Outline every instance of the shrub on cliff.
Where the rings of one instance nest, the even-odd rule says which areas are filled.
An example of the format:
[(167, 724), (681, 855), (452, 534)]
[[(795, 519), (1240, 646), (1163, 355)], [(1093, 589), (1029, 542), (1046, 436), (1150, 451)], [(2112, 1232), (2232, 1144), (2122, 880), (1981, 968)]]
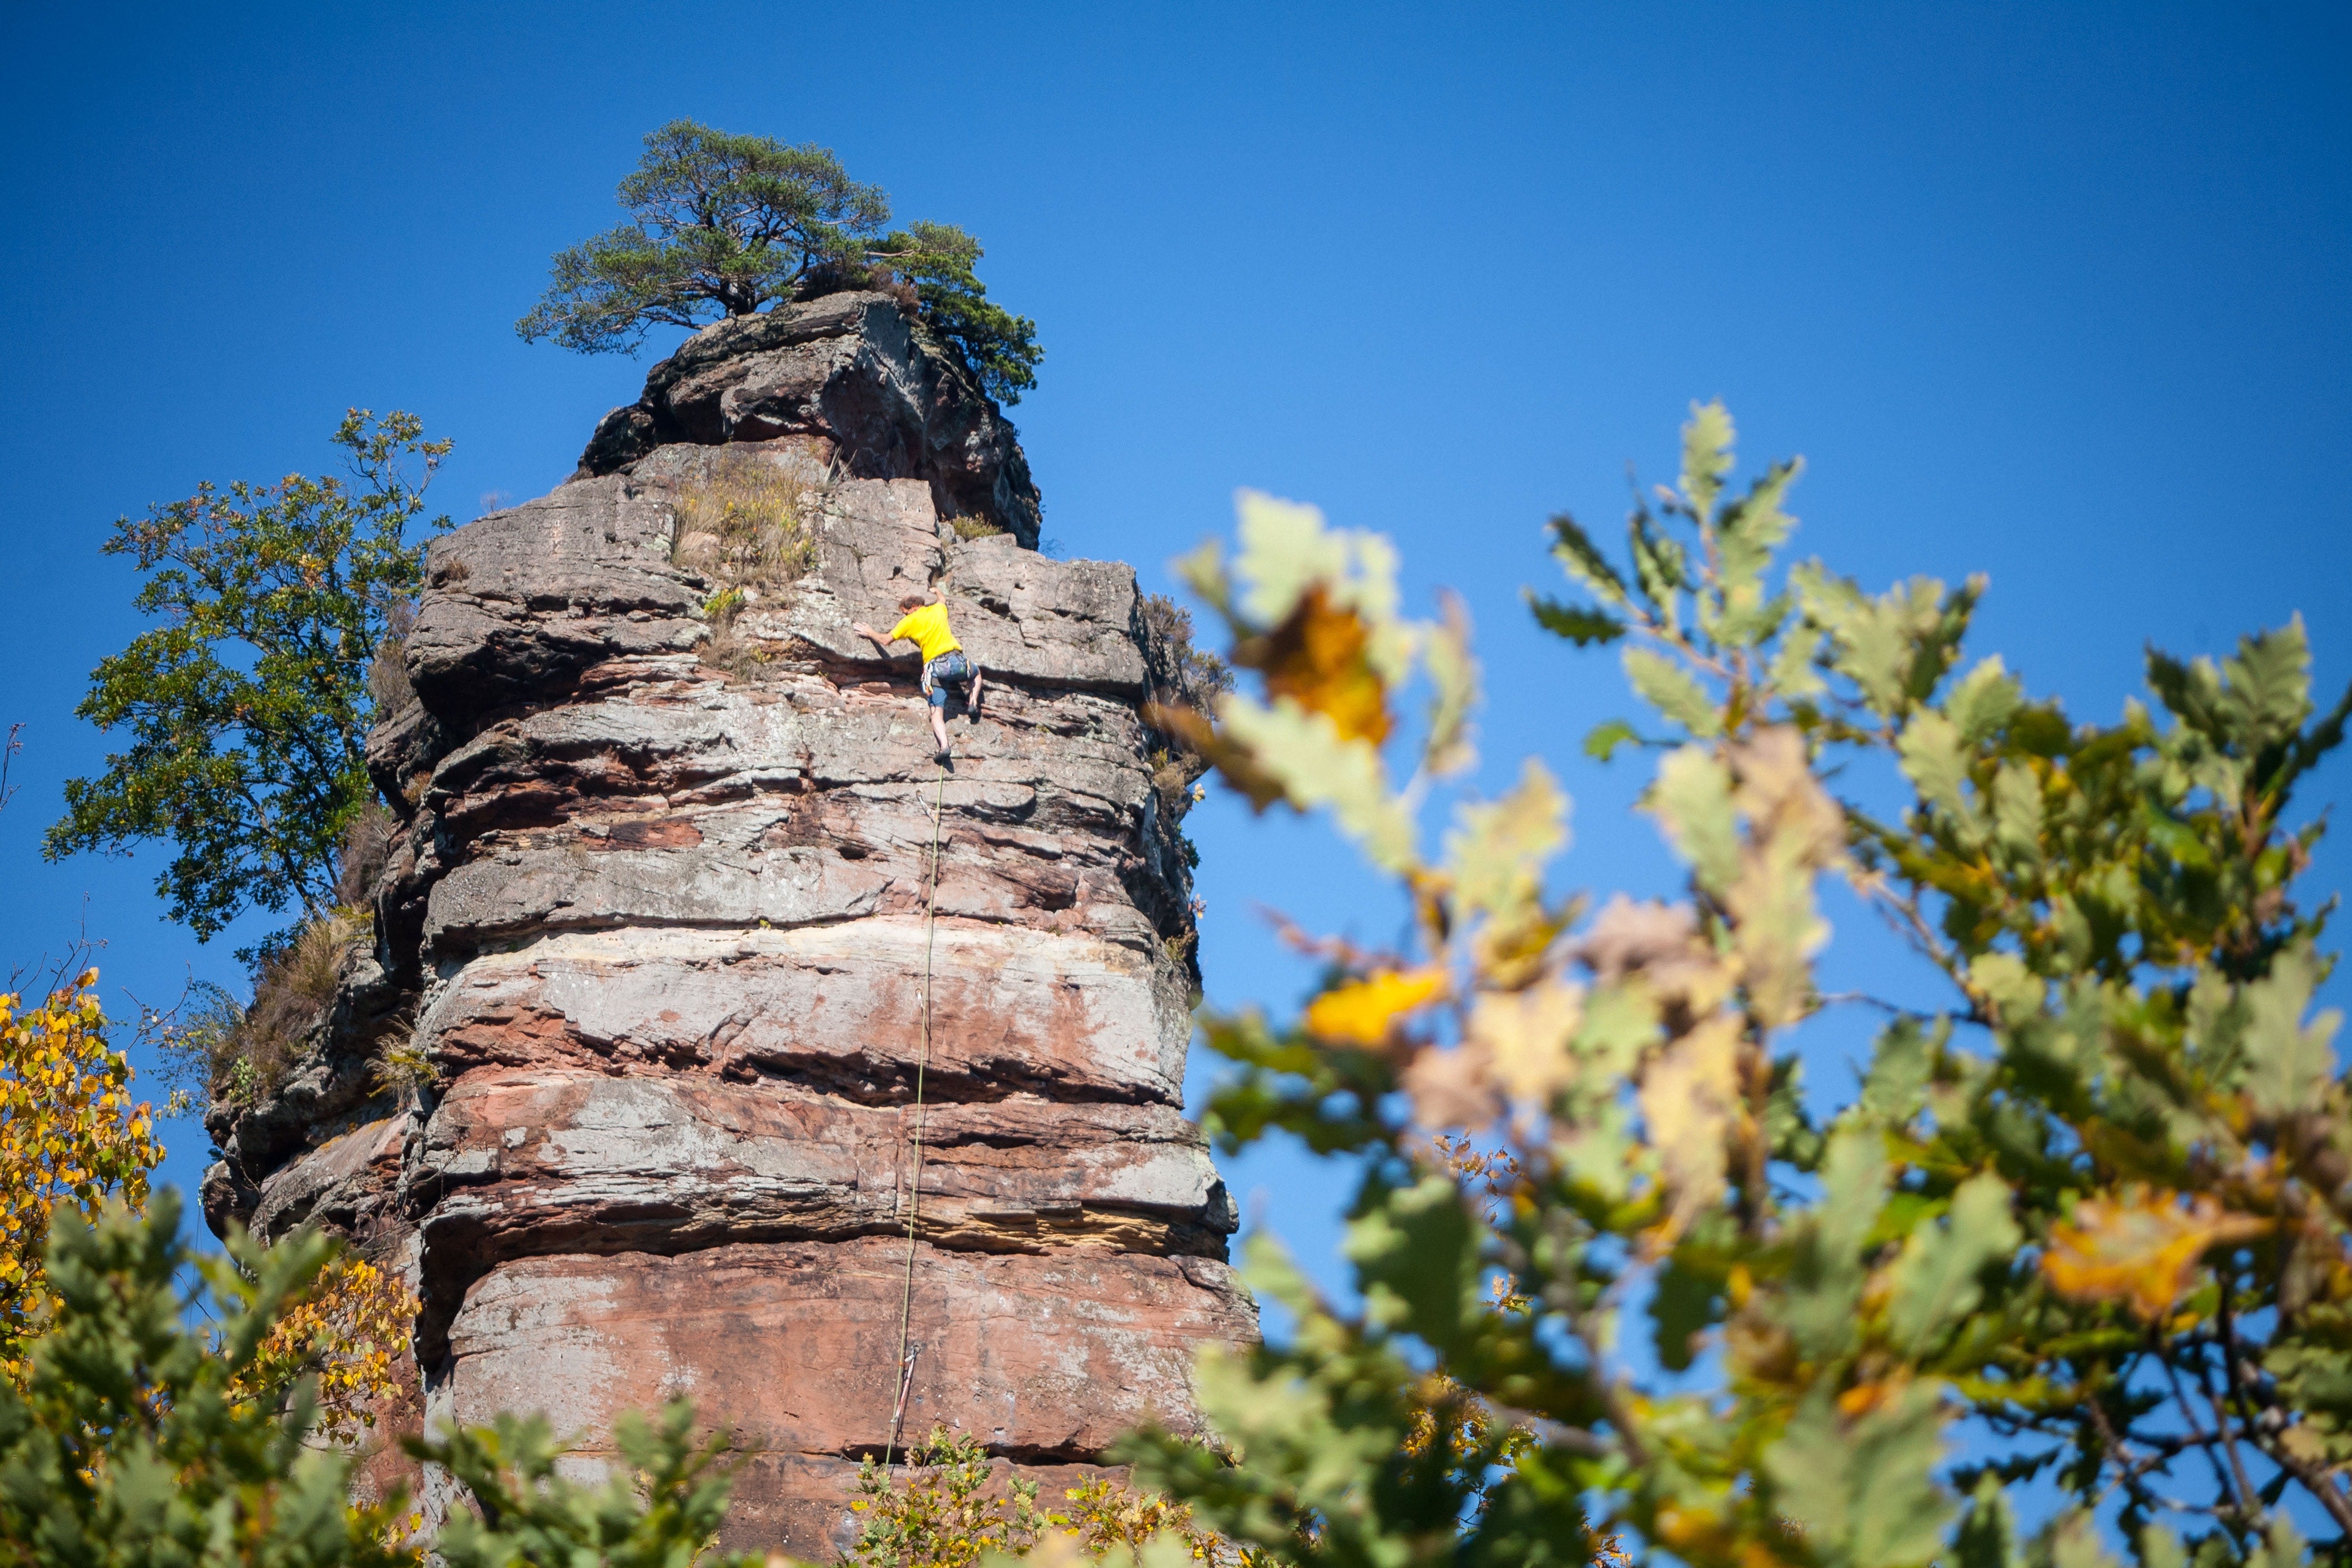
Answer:
[[(2002, 1568), (2027, 1563), (2092, 1568), (2119, 1546), (2146, 1568), (2342, 1562), (2352, 1539), (2352, 1092), (2330, 1042), (2336, 1016), (2311, 1013), (2325, 915), (2294, 897), (2320, 824), (2290, 815), (2312, 767), (2340, 745), (2352, 696), (2316, 710), (2301, 623), (2248, 638), (2221, 664), (2147, 656), (2153, 703), (2089, 725), (1963, 645), (1984, 584), (1913, 580), (1874, 596), (1813, 563), (1783, 568), (1790, 462), (1733, 494), (1730, 419), (1710, 404), (1685, 427), (1681, 482), (1661, 512), (1636, 510), (1622, 565), (1562, 517), (1553, 551), (1582, 599), (1536, 603), (1540, 622), (1580, 645), (1623, 642), (1623, 670), (1654, 716), (1595, 733), (1595, 754), (1636, 743), (1658, 759), (1642, 804), (1689, 870), (1679, 903), (1588, 902), (1556, 886), (1568, 801), (1538, 761), (1499, 800), (1464, 802), (1439, 854), (1423, 850), (1418, 811), (1429, 779), (1462, 769), (1476, 677), (1464, 623), (1399, 616), (1392, 549), (1289, 504), (1246, 497), (1238, 559), (1208, 549), (1187, 565), (1265, 695), (1221, 696), (1203, 746), (1257, 806), (1326, 807), (1411, 912), (1394, 946), (1323, 944), (1328, 974), (1297, 1018), (1208, 1011), (1207, 1040), (1241, 1070), (1214, 1092), (1209, 1123), (1227, 1150), (1282, 1129), (1363, 1172), (1345, 1247), (1360, 1305), (1328, 1301), (1264, 1238), (1249, 1246), (1249, 1276), (1296, 1323), (1288, 1342), (1208, 1355), (1197, 1374), (1202, 1402), (1238, 1463), (1166, 1436), (1138, 1439), (1129, 1457), (1209, 1529), (1299, 1563), (1583, 1563), (1629, 1540), (1700, 1568)], [(1938, 994), (1924, 1007), (1822, 992), (1823, 881), (1887, 918)], [(1810, 1020), (1859, 999), (1885, 1020), (1858, 1089), (1818, 1120), (1794, 1042)], [(1399, 695), (1419, 672), (1431, 701), (1410, 742)]]
[(363, 762), (364, 738), (388, 682), (369, 675), (402, 604), (421, 584), (422, 549), (407, 534), (425, 509), (425, 489), (450, 444), (425, 440), (415, 417), (398, 412), (381, 421), (354, 409), (332, 438), (346, 452), (352, 477), (290, 476), (275, 485), (201, 486), (195, 497), (120, 520), (104, 553), (129, 557), (147, 580), (133, 602), (161, 622), (100, 664), (77, 714), (129, 740), (99, 778), (67, 781), (67, 815), (46, 834), (43, 854), (53, 860), (89, 850), (124, 853), (145, 842), (168, 841), (177, 852), (156, 883), (171, 915), (207, 939), (248, 908), (281, 912), (290, 903), (313, 918), (335, 906), (340, 848), (373, 792)]
[(777, 301), (851, 287), (876, 287), (898, 295), (939, 338), (953, 346), (990, 395), (1009, 405), (1033, 386), (1040, 357), (1034, 323), (991, 303), (973, 269), (984, 253), (974, 236), (956, 226), (921, 222), (890, 232), (888, 199), (878, 186), (855, 183), (831, 151), (718, 131), (678, 120), (650, 132), (638, 168), (623, 179), (617, 193), (627, 221), (555, 256), (547, 294), (516, 326), (527, 342), (545, 337), (579, 352), (634, 351), (655, 323), (691, 328), (720, 317), (751, 315)]

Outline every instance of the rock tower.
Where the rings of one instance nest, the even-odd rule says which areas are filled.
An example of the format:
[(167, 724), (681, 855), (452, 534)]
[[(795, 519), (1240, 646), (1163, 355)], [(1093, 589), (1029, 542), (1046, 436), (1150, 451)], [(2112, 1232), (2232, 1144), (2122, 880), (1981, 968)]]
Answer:
[[(898, 1359), (928, 947), (931, 1011), (910, 1336), (917, 1347), (906, 1434), (956, 1428), (1055, 1488), (1137, 1420), (1193, 1421), (1187, 1371), (1200, 1343), (1253, 1337), (1255, 1318), (1224, 1261), (1234, 1211), (1180, 1101), (1195, 971), (1181, 784), (1140, 713), (1158, 658), (1129, 567), (1038, 555), (1038, 498), (1013, 432), (960, 367), (883, 295), (848, 292), (709, 327), (651, 372), (642, 400), (603, 421), (570, 482), (435, 541), (404, 664), (416, 700), (371, 737), (369, 766), (398, 818), (373, 894), (373, 945), (352, 955), (292, 1077), (254, 1105), (215, 1108), (206, 1217), (272, 1236), (317, 1221), (406, 1270), (419, 1296), (415, 1406), (385, 1424), (539, 1409), (599, 1453), (614, 1414), (685, 1395), (762, 1448), (739, 1480), (728, 1540), (827, 1560), (847, 1538), (849, 1479), (888, 1438)], [(936, 768), (911, 657), (887, 660), (850, 631), (945, 575), (956, 631), (989, 677), (980, 718), (952, 708), (953, 772)], [(725, 503), (746, 493), (795, 528), (793, 550), (741, 563)], [(925, 930), (934, 802), (940, 820), (935, 928)], [(382, 1065), (393, 1050), (432, 1069), (392, 1087)]]

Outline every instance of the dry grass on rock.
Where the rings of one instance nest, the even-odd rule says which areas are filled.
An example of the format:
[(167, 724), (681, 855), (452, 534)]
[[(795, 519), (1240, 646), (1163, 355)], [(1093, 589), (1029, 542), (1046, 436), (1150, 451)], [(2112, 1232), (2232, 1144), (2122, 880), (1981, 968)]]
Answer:
[(714, 585), (703, 610), (712, 633), (702, 653), (705, 662), (737, 674), (748, 674), (766, 660), (759, 643), (737, 631), (737, 622), (746, 609), (781, 607), (792, 585), (814, 569), (816, 541), (800, 484), (788, 475), (755, 458), (725, 459), (709, 477), (684, 485), (676, 500), (673, 562)]
[(211, 1100), (248, 1105), (277, 1089), (291, 1073), (319, 1018), (331, 1004), (342, 967), (352, 951), (372, 938), (373, 921), (367, 902), (385, 863), (396, 823), (382, 804), (370, 800), (347, 828), (337, 886), (338, 906), (310, 918), (283, 944), (262, 955), (255, 967), (253, 999), (241, 1006), (226, 989), (205, 982), (194, 987), (162, 1039), (165, 1081), (204, 1086)]

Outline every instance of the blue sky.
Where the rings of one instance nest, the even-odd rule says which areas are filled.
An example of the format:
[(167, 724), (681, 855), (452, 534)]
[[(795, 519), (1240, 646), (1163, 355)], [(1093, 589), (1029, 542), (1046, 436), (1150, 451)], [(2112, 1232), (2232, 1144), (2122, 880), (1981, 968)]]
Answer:
[[(2341, 285), (2352, 228), (2352, 35), (2340, 7), (2116, 5), (656, 7), (577, 4), (451, 7), (37, 8), (15, 15), (0, 109), (17, 152), (0, 172), (9, 265), (0, 275), (0, 527), (8, 561), (0, 721), (26, 724), (18, 795), (0, 816), (0, 969), (86, 931), (104, 939), (107, 984), (168, 997), (188, 974), (234, 983), (236, 936), (203, 947), (159, 918), (154, 855), (45, 865), (36, 851), (65, 777), (100, 768), (103, 740), (70, 715), (92, 665), (135, 633), (130, 576), (96, 553), (114, 517), (215, 480), (320, 468), (344, 407), (410, 408), (457, 445), (436, 495), (460, 519), (560, 481), (599, 413), (633, 398), (650, 360), (583, 359), (515, 339), (552, 251), (614, 221), (612, 192), (648, 129), (675, 116), (832, 147), (909, 216), (957, 221), (983, 237), (992, 294), (1037, 320), (1049, 357), (1018, 419), (1063, 553), (1128, 559), (1163, 589), (1170, 559), (1227, 525), (1236, 485), (1301, 497), (1400, 541), (1416, 602), (1444, 583), (1467, 596), (1490, 674), (1484, 780), (1498, 789), (1538, 750), (1578, 798), (1572, 880), (1593, 888), (1664, 889), (1673, 867), (1627, 806), (1640, 773), (1582, 759), (1583, 730), (1627, 706), (1613, 664), (1539, 639), (1517, 605), (1520, 585), (1550, 581), (1538, 528), (1555, 508), (1613, 528), (1629, 465), (1664, 479), (1689, 400), (1727, 399), (1750, 460), (1804, 453), (1800, 548), (1874, 585), (1913, 572), (1992, 577), (1977, 641), (2083, 716), (2110, 717), (2137, 687), (2145, 643), (2193, 653), (2303, 612), (2326, 683), (2352, 677), (2352, 502), (2335, 469), (2352, 433), (2352, 308)], [(1254, 905), (1373, 939), (1391, 934), (1391, 908), (1319, 830), (1214, 802), (1197, 813), (1211, 996), (1289, 1004), (1303, 976), (1272, 949)], [(1274, 1150), (1232, 1165), (1246, 1208), (1320, 1257), (1339, 1185)], [(1916, 981), (1864, 915), (1840, 905), (1832, 984)], [(1865, 1041), (1834, 1026), (1809, 1048), (1824, 1093)], [(201, 1169), (202, 1132), (171, 1127), (173, 1179)], [(2345, 883), (2341, 850), (2322, 856), (2316, 886)]]

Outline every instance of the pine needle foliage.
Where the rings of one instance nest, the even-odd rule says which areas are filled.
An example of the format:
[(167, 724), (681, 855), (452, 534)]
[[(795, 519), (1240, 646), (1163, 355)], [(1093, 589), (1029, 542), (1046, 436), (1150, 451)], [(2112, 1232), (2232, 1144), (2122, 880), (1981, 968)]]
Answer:
[(577, 1564), (583, 1568), (747, 1568), (763, 1560), (758, 1554), (723, 1552), (712, 1544), (725, 1516), (738, 1458), (726, 1433), (698, 1438), (692, 1404), (678, 1400), (653, 1417), (627, 1411), (615, 1421), (613, 1437), (619, 1462), (601, 1486), (568, 1479), (557, 1467), (567, 1448), (542, 1416), (522, 1418), (502, 1414), (489, 1426), (462, 1428), (446, 1437), (413, 1439), (406, 1446), (415, 1457), (443, 1467), (471, 1493), (478, 1512), (455, 1511), (434, 1542), (435, 1555), (449, 1568), (516, 1568), (521, 1564)]
[(988, 394), (1009, 405), (1034, 385), (1040, 350), (1034, 323), (990, 302), (974, 269), (984, 253), (976, 238), (955, 225), (922, 222), (891, 232), (889, 201), (878, 186), (854, 182), (831, 150), (725, 132), (680, 119), (648, 133), (639, 166), (621, 181), (617, 198), (628, 215), (621, 225), (556, 255), (545, 297), (516, 326), (525, 341), (548, 339), (581, 353), (635, 352), (656, 323), (693, 329), (711, 319), (753, 314), (779, 301), (849, 288), (910, 289), (918, 318), (961, 355)]
[(471, 1496), (430, 1539), (399, 1491), (370, 1503), (352, 1500), (352, 1446), (385, 1386), (416, 1304), (389, 1274), (308, 1229), (264, 1249), (236, 1232), (221, 1257), (200, 1257), (180, 1241), (181, 1198), (165, 1187), (142, 1214), (118, 1200), (100, 1206), (94, 1224), (62, 1207), (53, 1224), (44, 1265), (52, 1295), (16, 1383), (0, 1379), (0, 1568), (420, 1568), (429, 1558), (456, 1568), (563, 1563), (585, 1568), (745, 1568), (761, 1559), (715, 1550), (738, 1456), (725, 1434), (698, 1436), (691, 1407), (680, 1402), (653, 1419), (625, 1414), (614, 1425), (618, 1466), (602, 1486), (569, 1480), (556, 1468), (564, 1448), (543, 1420), (509, 1417), (404, 1443), (416, 1457), (443, 1467)]
[[(419, 1563), (417, 1552), (396, 1543), (402, 1499), (359, 1506), (350, 1501), (348, 1457), (306, 1444), (317, 1410), (306, 1383), (286, 1389), (255, 1387), (273, 1326), (331, 1261), (333, 1245), (310, 1234), (265, 1250), (235, 1239), (228, 1258), (201, 1259), (178, 1240), (180, 1200), (169, 1188), (156, 1194), (145, 1217), (117, 1202), (104, 1207), (92, 1225), (72, 1209), (58, 1213), (46, 1264), (58, 1308), (32, 1348), (24, 1388), (0, 1382), (0, 1563), (14, 1568), (172, 1568), (197, 1564), (267, 1564), (273, 1568), (401, 1568)], [(189, 1328), (182, 1277), (204, 1280), (220, 1316), (213, 1332)]]

